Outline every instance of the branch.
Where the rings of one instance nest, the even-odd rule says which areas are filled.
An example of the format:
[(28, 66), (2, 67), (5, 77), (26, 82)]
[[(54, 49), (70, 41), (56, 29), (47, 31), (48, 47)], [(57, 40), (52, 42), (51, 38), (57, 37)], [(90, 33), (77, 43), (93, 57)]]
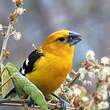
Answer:
[[(26, 104), (30, 101), (27, 99), (10, 99), (12, 100), (8, 99), (1, 99), (0, 102), (0, 106), (16, 106), (19, 107), (17, 106), (22, 107), (25, 105), (23, 104)], [(50, 108), (54, 108), (56, 105), (56, 107), (60, 108), (60, 104), (59, 107), (58, 106), (58, 104), (56, 103), (52, 103), (48, 102), (48, 106), (50, 106)], [(71, 107), (67, 107), (67, 109), (71, 110), (75, 110), (75, 108)], [(34, 106), (33, 108), (39, 109), (41, 107), (39, 106)]]
[(11, 13), (9, 17), (9, 23), (6, 33), (4, 33), (3, 42), (0, 56), (0, 61), (1, 65), (0, 63), (1, 67), (1, 74), (3, 70), (3, 66), (4, 60), (3, 58), (5, 57), (7, 45), (8, 41), (11, 35), (12, 37), (12, 34), (15, 38), (16, 39), (18, 40), (20, 38), (16, 38), (16, 36), (21, 36), (19, 32), (17, 33), (15, 29), (14, 30), (15, 23), (16, 25), (16, 21), (18, 17), (18, 16), (22, 15), (26, 10), (21, 7), (20, 7), (22, 3), (23, 0), (15, 0), (16, 7), (14, 11), (14, 12)]
[(2, 85), (3, 85), (2, 88), (3, 86), (2, 91), (3, 97), (7, 91), (8, 85), (5, 85), (5, 86), (2, 84), (5, 84), (8, 82), (4, 83), (8, 76), (3, 74), (5, 72), (3, 72), (5, 67), (4, 64), (4, 59), (8, 57), (9, 56), (9, 52), (7, 50), (7, 45), (9, 40), (12, 35), (14, 39), (15, 37), (15, 40), (19, 40), (21, 37), (21, 36), (20, 32), (16, 32), (15, 26), (16, 24), (17, 19), (20, 15), (24, 14), (25, 10), (26, 11), (23, 7), (22, 9), (22, 4), (23, 0), (14, 0), (13, 2), (16, 6), (13, 12), (10, 13), (9, 17), (9, 21), (6, 32), (4, 29), (1, 33), (3, 33), (0, 35), (4, 36), (1, 38), (3, 38), (3, 42), (1, 51), (0, 56), (0, 69), (1, 67), (0, 73), (1, 71), (0, 76), (0, 78)]
[(9, 23), (9, 25), (5, 36), (4, 39), (1, 51), (0, 57), (1, 69), (1, 74), (3, 70), (3, 60), (4, 52), (6, 49), (8, 41), (10, 36), (10, 32), (12, 31), (12, 27), (13, 27), (12, 23)]
[(28, 102), (28, 100), (22, 99), (0, 99), (0, 105), (3, 104), (8, 103), (6, 104), (14, 103), (19, 104), (23, 104)]
[(8, 80), (0, 86), (0, 89), (13, 78), (12, 77), (11, 75)]

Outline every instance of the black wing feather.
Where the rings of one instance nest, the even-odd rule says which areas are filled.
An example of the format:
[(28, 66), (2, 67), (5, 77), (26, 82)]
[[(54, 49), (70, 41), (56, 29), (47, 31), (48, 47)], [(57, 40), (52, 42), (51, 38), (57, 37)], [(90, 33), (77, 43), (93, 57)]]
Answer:
[[(23, 64), (23, 65), (20, 69), (20, 73), (25, 76), (27, 72), (28, 73), (31, 72), (33, 69), (34, 64), (37, 60), (43, 56), (44, 56), (43, 53), (42, 54), (39, 50), (35, 50), (28, 56), (27, 60), (28, 58), (28, 65), (26, 61), (26, 59)], [(15, 95), (16, 94), (16, 90), (15, 87), (3, 98), (7, 98), (11, 95)], [(24, 69), (24, 73), (23, 71)]]
[(25, 77), (25, 74), (31, 72), (33, 69), (34, 64), (37, 60), (43, 56), (44, 56), (43, 53), (39, 52), (41, 51), (35, 50), (28, 56), (27, 61), (28, 59), (28, 65), (26, 60), (25, 60), (22, 67), (20, 69), (20, 73), (24, 75)]

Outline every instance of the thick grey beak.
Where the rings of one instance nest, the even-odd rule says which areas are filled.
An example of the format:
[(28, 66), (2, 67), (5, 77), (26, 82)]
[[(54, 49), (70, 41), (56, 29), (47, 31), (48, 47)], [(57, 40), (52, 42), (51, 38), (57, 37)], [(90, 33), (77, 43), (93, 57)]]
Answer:
[(74, 32), (70, 32), (68, 38), (67, 42), (68, 42), (70, 46), (74, 45), (81, 41), (82, 39), (81, 40), (81, 35), (78, 33)]

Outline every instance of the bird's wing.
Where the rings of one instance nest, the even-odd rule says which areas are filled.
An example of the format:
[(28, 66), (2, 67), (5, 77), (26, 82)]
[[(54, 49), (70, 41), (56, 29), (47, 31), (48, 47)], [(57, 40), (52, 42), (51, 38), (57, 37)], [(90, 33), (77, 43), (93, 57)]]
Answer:
[(34, 50), (28, 57), (24, 62), (23, 65), (20, 69), (20, 73), (25, 76), (26, 74), (32, 71), (33, 71), (34, 65), (35, 62), (43, 56), (45, 55), (40, 51), (37, 49), (38, 50)]

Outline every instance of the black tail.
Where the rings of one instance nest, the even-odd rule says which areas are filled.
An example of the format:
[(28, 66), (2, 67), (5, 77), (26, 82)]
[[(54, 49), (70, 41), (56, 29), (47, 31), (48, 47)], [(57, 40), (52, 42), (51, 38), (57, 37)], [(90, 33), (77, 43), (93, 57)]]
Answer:
[(13, 97), (16, 96), (16, 89), (15, 88), (11, 89), (11, 90), (4, 98), (4, 99), (9, 97)]

